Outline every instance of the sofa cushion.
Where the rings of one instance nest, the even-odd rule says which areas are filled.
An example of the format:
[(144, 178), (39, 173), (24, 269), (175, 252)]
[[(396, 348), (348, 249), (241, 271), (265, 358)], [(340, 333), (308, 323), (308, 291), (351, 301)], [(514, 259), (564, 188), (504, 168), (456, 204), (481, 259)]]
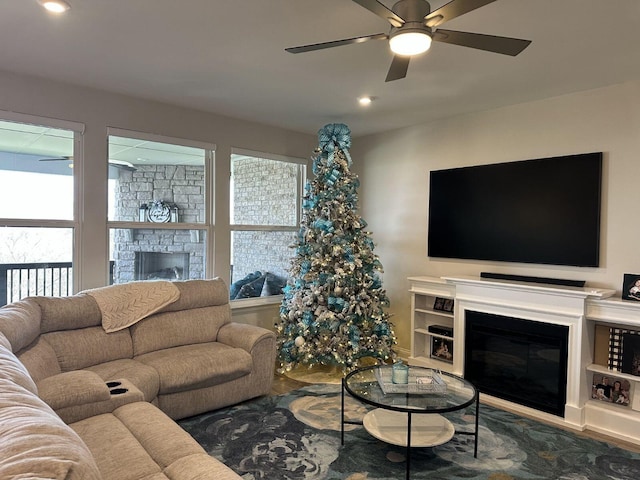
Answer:
[(41, 335), (52, 347), (56, 354), (62, 372), (81, 369), (102, 363), (114, 360), (133, 357), (133, 349), (130, 335), (128, 329), (112, 333), (106, 333), (101, 326), (73, 330), (52, 332)]
[(53, 376), (47, 378), (38, 383), (39, 397), (55, 410), (73, 406), (109, 400), (110, 398), (110, 393), (108, 388), (100, 376), (93, 372), (86, 370), (77, 370), (63, 373)]
[(123, 405), (135, 402), (143, 402), (144, 398), (142, 392), (126, 379), (120, 379), (116, 382), (114, 381), (112, 386), (107, 385), (110, 394), (108, 399), (68, 406), (60, 409), (56, 409), (56, 413), (65, 423), (70, 424), (91, 417), (112, 412), (117, 408)]
[(175, 302), (163, 308), (160, 312), (181, 311), (210, 306), (224, 305), (229, 303), (229, 292), (225, 282), (221, 279), (217, 277), (213, 279), (199, 280), (195, 279), (182, 281), (173, 282), (180, 292), (180, 298)]
[(70, 425), (88, 445), (105, 480), (164, 479), (178, 480), (197, 479), (240, 479), (237, 475), (226, 466), (209, 456), (193, 438), (157, 408), (145, 402), (138, 402), (121, 406), (112, 413), (93, 417)]
[(49, 297), (45, 296), (29, 297), (28, 300), (32, 300), (40, 306), (41, 312), (41, 333), (63, 330), (72, 330), (101, 325), (101, 313), (96, 302), (92, 297), (82, 294), (66, 297)]
[(28, 346), (36, 340), (40, 334), (41, 322), (41, 312), (38, 304), (28, 299), (0, 307), (0, 330), (10, 342), (12, 351), (16, 353)]
[(159, 388), (159, 376), (157, 371), (153, 368), (138, 361), (131, 359), (121, 359), (92, 366), (86, 369), (96, 373), (105, 381), (118, 380), (123, 378), (129, 381), (142, 392), (145, 401), (151, 402), (155, 400), (158, 394)]
[(75, 480), (99, 480), (101, 475), (88, 448), (73, 430), (68, 427), (51, 409), (47, 404), (25, 388), (6, 379), (0, 379), (0, 455), (0, 478), (5, 479), (15, 478)]
[(155, 314), (130, 327), (134, 356), (139, 356), (151, 352), (178, 346), (200, 343), (215, 342), (219, 328), (225, 324), (231, 316), (228, 303), (221, 306), (202, 307), (180, 312), (168, 312)]
[(226, 382), (249, 374), (252, 370), (252, 360), (251, 355), (242, 349), (232, 347), (216, 342), (202, 344), (188, 345), (147, 353), (135, 359), (154, 368), (158, 372), (160, 380), (159, 394), (166, 394), (201, 388)]
[(17, 356), (24, 365), (32, 378), (36, 383), (45, 378), (61, 373), (61, 371), (57, 356), (50, 344), (41, 337), (32, 344), (18, 353)]
[(24, 366), (10, 350), (3, 345), (0, 345), (0, 379), (2, 379), (16, 384), (24, 388), (34, 394), (38, 393), (37, 387), (31, 378), (28, 372)]

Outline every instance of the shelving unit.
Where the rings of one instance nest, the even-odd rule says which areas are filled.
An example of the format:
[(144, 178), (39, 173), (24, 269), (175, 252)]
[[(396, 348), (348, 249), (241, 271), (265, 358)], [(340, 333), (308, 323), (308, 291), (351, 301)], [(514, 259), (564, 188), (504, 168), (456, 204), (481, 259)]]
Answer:
[[(588, 399), (585, 404), (585, 424), (592, 430), (636, 443), (640, 442), (640, 377), (621, 372), (595, 363), (586, 365), (586, 373), (587, 381), (591, 381), (593, 374), (598, 373), (630, 382), (630, 406), (624, 406), (612, 404), (595, 399)], [(636, 303), (615, 298), (610, 298), (601, 300), (591, 300), (587, 301), (586, 315), (587, 327), (589, 331), (593, 331), (598, 324), (609, 327), (633, 330), (640, 330), (640, 302)]]
[[(451, 372), (455, 371), (453, 363), (453, 351), (455, 347), (454, 311), (449, 312), (435, 308), (437, 299), (447, 300), (454, 304), (455, 294), (455, 286), (448, 283), (442, 279), (434, 277), (410, 277), (411, 311), (411, 355), (408, 360), (410, 364), (420, 366), (439, 369)], [(434, 348), (445, 347), (446, 351), (441, 358), (436, 357)], [(443, 329), (437, 327), (443, 327), (452, 331), (450, 335), (443, 333)], [(435, 327), (437, 331), (430, 331)]]

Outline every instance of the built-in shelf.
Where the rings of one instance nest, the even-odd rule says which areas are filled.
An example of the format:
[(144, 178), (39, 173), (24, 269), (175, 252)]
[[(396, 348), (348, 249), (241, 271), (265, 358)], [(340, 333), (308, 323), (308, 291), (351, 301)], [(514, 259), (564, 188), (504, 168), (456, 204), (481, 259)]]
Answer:
[[(455, 330), (453, 329), (454, 311), (447, 311), (436, 308), (437, 302), (450, 301), (455, 307), (455, 288), (441, 279), (433, 277), (409, 277), (411, 300), (411, 355), (408, 363), (415, 365), (440, 369), (454, 373), (461, 373), (455, 367), (454, 355), (456, 351), (455, 342)], [(439, 329), (443, 327), (452, 330), (452, 335), (447, 335), (429, 330), (435, 328)]]

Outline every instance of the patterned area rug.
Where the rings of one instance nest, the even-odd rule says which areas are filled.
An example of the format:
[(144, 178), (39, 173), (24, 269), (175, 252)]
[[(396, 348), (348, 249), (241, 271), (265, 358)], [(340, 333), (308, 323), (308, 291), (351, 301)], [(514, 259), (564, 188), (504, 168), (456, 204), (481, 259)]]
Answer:
[[(387, 444), (372, 437), (360, 425), (346, 425), (345, 446), (340, 443), (340, 387), (336, 385), (318, 385), (303, 388), (285, 395), (262, 398), (233, 407), (193, 417), (179, 422), (209, 453), (233, 469), (246, 480), (301, 480), (305, 479), (388, 480), (402, 479), (405, 475), (405, 448)], [(449, 442), (438, 447), (412, 449), (410, 477), (414, 480), (463, 480), (554, 479), (567, 480), (640, 479), (640, 455), (594, 440), (585, 438), (548, 425), (481, 404), (480, 409), (478, 458), (473, 457), (473, 436), (457, 435)], [(474, 410), (472, 406), (467, 410), (446, 415), (460, 431), (473, 429)], [(367, 412), (367, 408), (346, 395), (347, 418), (358, 421)]]

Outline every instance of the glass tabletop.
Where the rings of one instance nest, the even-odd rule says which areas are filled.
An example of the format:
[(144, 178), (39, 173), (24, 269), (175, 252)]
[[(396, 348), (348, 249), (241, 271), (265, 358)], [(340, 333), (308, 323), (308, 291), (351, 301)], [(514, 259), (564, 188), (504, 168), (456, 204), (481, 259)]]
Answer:
[(436, 392), (429, 391), (416, 384), (416, 378), (431, 377), (435, 370), (413, 366), (409, 366), (409, 383), (404, 390), (402, 385), (396, 385), (390, 390), (401, 390), (401, 393), (388, 393), (384, 392), (381, 384), (391, 377), (391, 365), (380, 366), (376, 365), (359, 369), (348, 374), (343, 380), (344, 387), (349, 394), (363, 402), (381, 408), (403, 412), (422, 413), (443, 413), (462, 409), (475, 402), (477, 395), (475, 387), (468, 381), (455, 375), (437, 370), (435, 372), (446, 383), (446, 391)]

